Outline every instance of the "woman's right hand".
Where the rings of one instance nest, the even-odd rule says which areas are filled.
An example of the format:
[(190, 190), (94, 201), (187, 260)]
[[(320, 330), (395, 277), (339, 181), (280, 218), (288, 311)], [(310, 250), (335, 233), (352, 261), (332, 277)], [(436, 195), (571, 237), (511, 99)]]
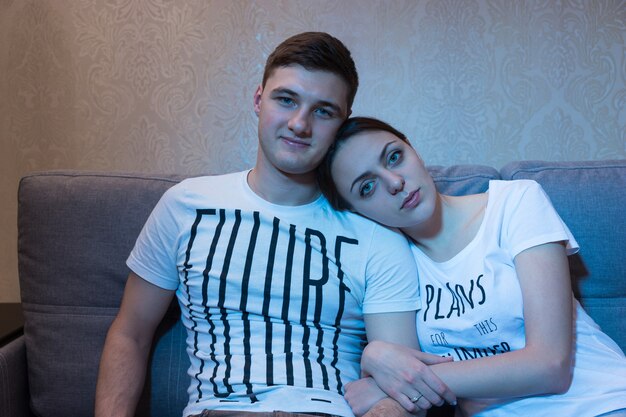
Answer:
[[(361, 360), (363, 376), (372, 376), (380, 388), (388, 395), (399, 403), (407, 410), (413, 412), (417, 409), (426, 409), (434, 405), (439, 406), (447, 402), (451, 404), (456, 404), (456, 396), (434, 373), (428, 366), (451, 361), (453, 359), (425, 353), (418, 350), (399, 345), (381, 341), (372, 341), (366, 347)], [(416, 401), (412, 402), (415, 398), (420, 398)]]

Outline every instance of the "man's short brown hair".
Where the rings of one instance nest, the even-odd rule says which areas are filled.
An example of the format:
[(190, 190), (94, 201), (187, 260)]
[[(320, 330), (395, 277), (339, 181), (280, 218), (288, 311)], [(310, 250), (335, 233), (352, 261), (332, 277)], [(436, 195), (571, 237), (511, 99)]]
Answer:
[(324, 32), (303, 32), (287, 39), (277, 46), (267, 59), (263, 75), (262, 86), (264, 87), (267, 80), (276, 68), (285, 67), (291, 65), (299, 65), (310, 71), (315, 70), (327, 71), (335, 74), (342, 78), (348, 86), (347, 109), (351, 109), (358, 87), (358, 73), (350, 52), (340, 40)]

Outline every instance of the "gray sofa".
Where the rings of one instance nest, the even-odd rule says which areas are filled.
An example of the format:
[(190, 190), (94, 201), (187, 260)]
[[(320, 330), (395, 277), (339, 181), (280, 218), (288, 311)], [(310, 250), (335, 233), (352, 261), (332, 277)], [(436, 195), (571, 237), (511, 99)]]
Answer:
[[(88, 416), (92, 414), (98, 363), (106, 332), (117, 311), (128, 272), (125, 260), (146, 218), (163, 192), (182, 178), (174, 176), (138, 175), (70, 171), (36, 173), (23, 177), (19, 187), (19, 277), (25, 322), (24, 335), (0, 348), (0, 416)], [(626, 269), (623, 257), (626, 252), (626, 160), (557, 163), (529, 161), (511, 163), (499, 170), (484, 166), (429, 167), (440, 189), (453, 195), (484, 191), (490, 179), (534, 179), (541, 183), (581, 246), (581, 252), (570, 260), (576, 294), (592, 317), (625, 349), (626, 343)], [(157, 332), (147, 380), (137, 416), (179, 416), (186, 401), (188, 359), (185, 350), (185, 333), (178, 320), (178, 308), (174, 303)]]

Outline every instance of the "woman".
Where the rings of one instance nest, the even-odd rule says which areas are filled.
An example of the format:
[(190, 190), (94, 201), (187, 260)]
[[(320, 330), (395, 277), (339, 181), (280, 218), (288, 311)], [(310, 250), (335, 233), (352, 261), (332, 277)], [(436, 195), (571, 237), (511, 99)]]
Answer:
[[(459, 399), (457, 414), (489, 416), (534, 415), (593, 416), (626, 416), (626, 360), (622, 351), (587, 315), (572, 295), (567, 256), (578, 251), (577, 243), (554, 209), (541, 187), (534, 180), (491, 181), (487, 193), (457, 197), (439, 194), (424, 163), (403, 134), (384, 122), (369, 118), (350, 118), (339, 130), (336, 141), (319, 170), (319, 185), (335, 208), (351, 210), (387, 226), (398, 228), (410, 238), (420, 274), (421, 309), (417, 315), (417, 331), (421, 347), (425, 352), (451, 357), (455, 361), (431, 366), (432, 370), (449, 386)], [(419, 376), (413, 374), (417, 361), (410, 349), (376, 342), (368, 345), (362, 360), (364, 374), (375, 377), (360, 380), (348, 387), (346, 395), (358, 416), (385, 395), (380, 388), (408, 409), (413, 402), (419, 409), (428, 407), (412, 387)]]

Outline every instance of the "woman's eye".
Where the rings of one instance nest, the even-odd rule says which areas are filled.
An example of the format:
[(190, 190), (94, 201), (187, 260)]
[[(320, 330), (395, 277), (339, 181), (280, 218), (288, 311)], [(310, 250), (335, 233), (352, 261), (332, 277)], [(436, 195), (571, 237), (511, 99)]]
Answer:
[(401, 151), (397, 150), (399, 151), (394, 151), (389, 155), (388, 159), (388, 163), (391, 165), (393, 165), (397, 163), (401, 158)]
[(369, 195), (373, 190), (374, 186), (374, 182), (372, 181), (367, 181), (360, 187), (359, 192), (360, 196), (365, 197)]

